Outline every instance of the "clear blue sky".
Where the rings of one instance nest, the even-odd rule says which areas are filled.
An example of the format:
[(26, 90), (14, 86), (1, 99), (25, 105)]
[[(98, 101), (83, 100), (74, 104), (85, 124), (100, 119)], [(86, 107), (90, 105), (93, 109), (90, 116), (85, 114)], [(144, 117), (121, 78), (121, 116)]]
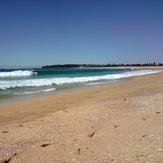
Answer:
[(156, 62), (163, 62), (163, 0), (0, 0), (0, 66), (39, 66), (47, 64), (81, 63), (131, 63)]

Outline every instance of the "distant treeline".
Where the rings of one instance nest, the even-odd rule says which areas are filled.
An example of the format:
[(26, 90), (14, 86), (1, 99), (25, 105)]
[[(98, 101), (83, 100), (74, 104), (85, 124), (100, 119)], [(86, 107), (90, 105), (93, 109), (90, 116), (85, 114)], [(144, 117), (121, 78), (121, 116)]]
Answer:
[(155, 63), (151, 63), (137, 64), (64, 64), (60, 65), (62, 64), (54, 65), (50, 65), (42, 66), (42, 68), (72, 68), (87, 67), (140, 67), (155, 66), (163, 66), (163, 63), (158, 63), (158, 64), (154, 62)]

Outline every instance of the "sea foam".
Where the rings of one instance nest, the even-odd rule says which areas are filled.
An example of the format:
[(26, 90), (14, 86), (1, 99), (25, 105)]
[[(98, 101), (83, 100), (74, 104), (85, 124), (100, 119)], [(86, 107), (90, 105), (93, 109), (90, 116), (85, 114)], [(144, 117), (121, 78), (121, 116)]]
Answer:
[(110, 74), (101, 76), (97, 76), (79, 77), (68, 77), (52, 78), (36, 79), (32, 79), (14, 80), (6, 80), (0, 81), (0, 89), (3, 90), (11, 88), (14, 88), (19, 87), (17, 88), (26, 87), (34, 87), (47, 86), (58, 85), (74, 83), (80, 83), (96, 81), (105, 80), (112, 80), (126, 78), (131, 77), (144, 75), (158, 73), (161, 71), (159, 70), (139, 70), (135, 71), (131, 71), (123, 73), (117, 74)]
[(33, 71), (25, 70), (15, 70), (17, 71), (5, 72), (0, 72), (0, 78), (13, 77), (18, 77), (29, 76), (33, 75)]
[(49, 88), (51, 89), (46, 89), (34, 91), (25, 91), (22, 93), (23, 92), (15, 93), (13, 94), (17, 95), (23, 95), (21, 94), (26, 95), (38, 94), (44, 92), (51, 92), (56, 90), (56, 88)]

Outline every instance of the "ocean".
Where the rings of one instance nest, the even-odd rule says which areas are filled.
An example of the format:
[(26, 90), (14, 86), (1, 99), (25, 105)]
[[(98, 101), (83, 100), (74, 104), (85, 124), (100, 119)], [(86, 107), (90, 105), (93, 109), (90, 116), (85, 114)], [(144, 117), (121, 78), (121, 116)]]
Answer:
[(30, 95), (53, 93), (60, 90), (64, 90), (72, 88), (76, 88), (81, 87), (101, 84), (105, 83), (112, 82), (122, 79), (131, 77), (144, 75), (149, 74), (157, 73), (160, 71), (158, 70), (145, 70), (128, 68), (121, 68), (123, 69), (115, 68), (84, 68), (80, 67), (82, 68), (67, 68), (45, 69), (40, 68), (36, 69), (0, 69), (0, 101), (2, 101), (6, 99), (11, 99), (17, 97), (26, 97)]

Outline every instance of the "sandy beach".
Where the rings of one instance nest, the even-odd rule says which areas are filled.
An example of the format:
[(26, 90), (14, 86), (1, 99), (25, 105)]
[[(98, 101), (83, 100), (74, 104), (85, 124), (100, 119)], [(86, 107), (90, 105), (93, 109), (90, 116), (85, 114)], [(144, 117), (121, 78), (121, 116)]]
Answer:
[(133, 78), (116, 83), (80, 89), (31, 99), (26, 99), (9, 104), (0, 105), (0, 162), (5, 163), (10, 162), (27, 163), (43, 163), (47, 162), (64, 163), (76, 162), (83, 163), (111, 163), (162, 163), (163, 161), (163, 72), (158, 74), (148, 75)]

